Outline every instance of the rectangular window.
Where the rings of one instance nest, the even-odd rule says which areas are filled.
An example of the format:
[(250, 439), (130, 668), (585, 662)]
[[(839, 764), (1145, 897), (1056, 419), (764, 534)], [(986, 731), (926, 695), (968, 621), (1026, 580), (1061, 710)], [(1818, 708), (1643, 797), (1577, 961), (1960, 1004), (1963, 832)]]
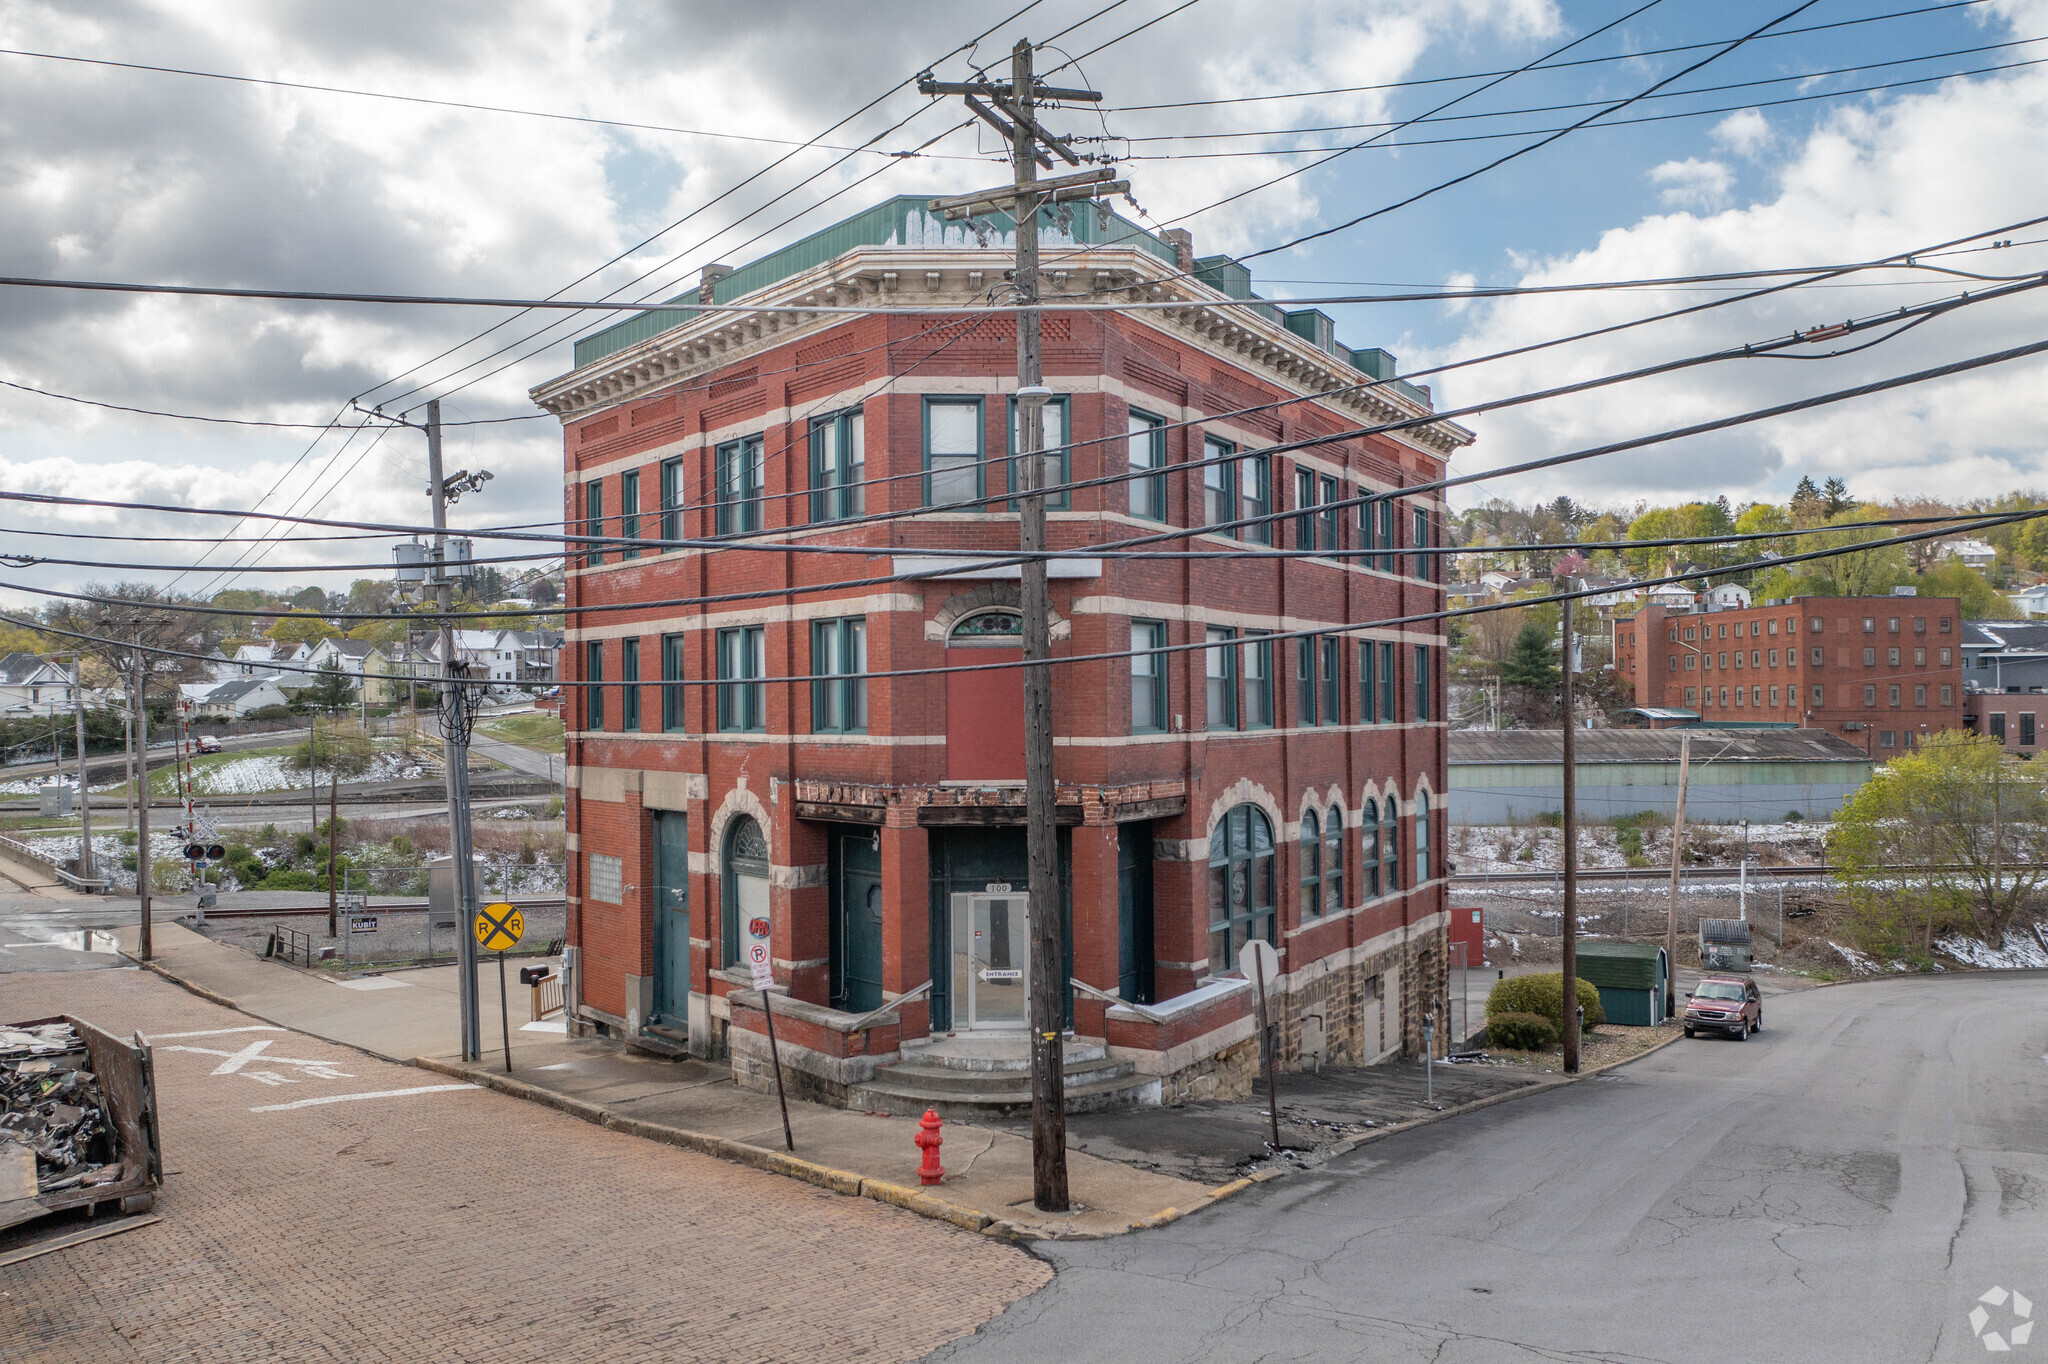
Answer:
[(854, 408), (812, 420), (810, 424), (810, 516), (814, 523), (858, 517), (864, 513), (865, 454), (863, 409)]
[(623, 858), (593, 853), (588, 855), (587, 893), (591, 900), (608, 904), (621, 904), (623, 899)]
[[(1432, 544), (1431, 535), (1432, 529), (1428, 511), (1417, 507), (1413, 515), (1413, 535), (1412, 546), (1419, 551), (1427, 548)], [(1426, 581), (1432, 580), (1432, 555), (1418, 552), (1413, 555), (1414, 577)]]
[(1876, 623), (1874, 618), (1863, 618), (1863, 632), (1867, 634), (1875, 632)]
[(660, 469), (661, 538), (667, 542), (682, 539), (682, 517), (684, 461), (681, 457), (662, 461)]
[(2035, 714), (2022, 712), (2019, 716), (2019, 743), (2023, 746), (2033, 746), (2035, 742)]
[(1899, 667), (1901, 660), (1899, 648), (1891, 648), (1887, 650), (1887, 664), (1891, 667)]
[(628, 637), (621, 642), (622, 665), (621, 670), (621, 730), (636, 733), (641, 727), (640, 667), (640, 640)]
[(1719, 688), (1719, 704), (1725, 707), (1729, 704), (1728, 697), (1728, 688), (1724, 686)]
[(1939, 618), (1939, 624), (1938, 628), (1941, 633), (1947, 633), (1951, 632), (1951, 619), (1946, 617)]
[[(1378, 545), (1389, 551), (1395, 547), (1395, 503), (1390, 499), (1377, 503)], [(1376, 564), (1380, 571), (1390, 573), (1395, 572), (1395, 556), (1390, 553), (1378, 556)]]
[(719, 445), (716, 451), (716, 534), (723, 535), (754, 533), (762, 529), (763, 458), (763, 439), (757, 436)]
[(626, 542), (621, 551), (621, 560), (631, 560), (639, 557), (639, 551), (635, 543), (640, 536), (639, 497), (640, 474), (636, 471), (629, 471), (621, 475), (620, 538)]
[(1927, 688), (1925, 684), (1916, 684), (1914, 688), (1914, 703), (1916, 707), (1925, 707), (1927, 703)]
[(1165, 623), (1154, 621), (1132, 621), (1131, 694), (1131, 732), (1164, 732), (1166, 728), (1167, 684), (1167, 655), (1152, 651), (1163, 650), (1168, 642)]
[(1901, 618), (1887, 618), (1887, 633), (1896, 634), (1900, 632), (1900, 624)]
[(814, 733), (859, 733), (867, 730), (866, 645), (864, 616), (812, 622), (812, 729)]
[(1866, 684), (1863, 688), (1863, 703), (1867, 706), (1875, 706), (1877, 698), (1877, 693), (1875, 684)]
[(1322, 684), (1322, 703), (1320, 709), (1323, 724), (1331, 725), (1341, 724), (1341, 643), (1337, 638), (1325, 637), (1321, 642)]
[(717, 729), (722, 732), (761, 732), (765, 730), (765, 683), (757, 679), (765, 677), (765, 629), (760, 626), (718, 630), (716, 643), (717, 691)]
[(1945, 707), (1953, 704), (1953, 684), (1941, 684), (1939, 689), (1940, 695), (1940, 704)]
[(1204, 462), (1202, 470), (1202, 524), (1208, 526), (1223, 525), (1231, 520), (1233, 503), (1231, 491), (1234, 463), (1230, 458), (1236, 448), (1232, 443), (1212, 437), (1204, 437)]
[[(585, 484), (584, 534), (589, 537), (603, 537), (605, 533), (603, 510), (603, 492), (601, 480), (592, 479)], [(604, 556), (601, 550), (594, 548), (586, 556), (585, 563), (594, 566), (604, 563)]]
[(1205, 634), (1209, 647), (1204, 650), (1205, 672), (1206, 727), (1211, 730), (1229, 730), (1238, 728), (1237, 706), (1235, 630), (1210, 626)]
[(1337, 504), (1340, 499), (1340, 487), (1337, 479), (1331, 476), (1320, 476), (1320, 495), (1317, 514), (1319, 528), (1318, 537), (1324, 549), (1332, 552), (1342, 550), (1341, 517)]
[[(1149, 470), (1163, 470), (1166, 463), (1165, 421), (1161, 418), (1132, 409), (1128, 417), (1129, 468), (1135, 475)], [(1133, 478), (1129, 484), (1130, 512), (1135, 517), (1156, 521), (1167, 520), (1167, 490), (1164, 472)]]
[(1902, 688), (1900, 684), (1889, 684), (1888, 689), (1888, 704), (1895, 708), (1901, 706), (1902, 696)]
[(1778, 650), (1773, 649), (1769, 651), (1769, 665), (1774, 668), (1778, 666), (1779, 660)]
[[(1239, 496), (1238, 519), (1245, 521), (1253, 521), (1268, 514), (1272, 508), (1269, 456), (1261, 455), (1245, 455), (1234, 461), (1238, 476)], [(1273, 543), (1273, 528), (1270, 522), (1258, 521), (1254, 524), (1240, 525), (1235, 532), (1237, 538), (1251, 542), (1269, 545)]]
[(1988, 716), (1990, 736), (2002, 742), (2006, 736), (2005, 713), (1993, 713)]
[(1689, 687), (1685, 689), (1685, 704), (1690, 705), (1696, 704), (1697, 692), (1697, 688)]
[(926, 398), (924, 406), (924, 499), (927, 506), (973, 502), (985, 494), (982, 405), (980, 399), (950, 399)]
[(1818, 668), (1824, 666), (1824, 649), (1819, 647), (1811, 648), (1811, 666)]
[(1780, 706), (1780, 687), (1773, 685), (1770, 689), (1770, 703), (1773, 708)]
[(1311, 635), (1296, 639), (1297, 705), (1297, 723), (1301, 726), (1315, 726), (1318, 722), (1319, 696), (1315, 672), (1317, 639)]
[(1752, 686), (1750, 689), (1750, 696), (1751, 704), (1755, 706), (1761, 706), (1763, 703), (1763, 688), (1760, 686)]
[(1380, 719), (1384, 723), (1394, 723), (1398, 720), (1396, 700), (1395, 657), (1395, 645), (1389, 642), (1381, 642), (1379, 648)]
[(1947, 648), (1943, 648), (1939, 650), (1939, 664), (1943, 667), (1947, 667), (1952, 665), (1953, 657), (1951, 649)]
[(1913, 618), (1913, 633), (1923, 635), (1926, 633), (1926, 618), (1922, 617)]
[(1297, 548), (1312, 553), (1326, 546), (1319, 546), (1319, 520), (1315, 511), (1317, 499), (1317, 479), (1314, 473), (1306, 469), (1297, 469), (1295, 477), (1295, 501), (1298, 514), (1295, 519)]
[(1896, 746), (1896, 732), (1891, 730), (1881, 730), (1879, 734), (1879, 748), (1891, 748)]
[[(1068, 444), (1068, 398), (1058, 395), (1042, 406), (1041, 449), (1042, 457), (1040, 487), (1062, 489), (1046, 496), (1044, 505), (1049, 509), (1068, 509), (1071, 505), (1071, 496), (1062, 486), (1070, 481), (1070, 452)], [(1022, 415), (1013, 396), (1009, 401), (1010, 422), (1009, 426), (1007, 479), (1009, 490), (1014, 494), (1022, 491), (1025, 485), (1024, 470), (1017, 454), (1021, 441)], [(1014, 510), (1018, 505), (1013, 495), (1009, 506)]]
[(1415, 645), (1414, 653), (1415, 718), (1419, 721), (1428, 721), (1430, 717), (1431, 672), (1428, 646)]
[(1378, 700), (1376, 692), (1376, 647), (1373, 641), (1363, 641), (1359, 647), (1360, 704), (1358, 713), (1362, 724), (1371, 724), (1376, 721)]
[(1245, 728), (1270, 728), (1275, 722), (1274, 667), (1273, 642), (1269, 637), (1248, 638), (1242, 646), (1244, 658)]
[(1811, 704), (1816, 707), (1824, 705), (1824, 687), (1820, 684), (1815, 684), (1810, 687)]
[(602, 731), (605, 727), (604, 687), (600, 685), (603, 680), (603, 647), (601, 641), (586, 642), (585, 681), (589, 684), (584, 689), (586, 701), (586, 731)]
[(1926, 664), (1926, 650), (1923, 648), (1916, 648), (1913, 652), (1913, 662), (1915, 667), (1924, 667)]
[(1863, 662), (1864, 666), (1869, 667), (1875, 666), (1876, 662), (1876, 650), (1873, 648), (1867, 648), (1863, 650)]
[(1818, 617), (1812, 617), (1809, 622), (1811, 633), (1821, 633), (1823, 629), (1822, 619)]
[(686, 730), (686, 694), (684, 660), (685, 635), (671, 634), (661, 637), (662, 699), (662, 728), (664, 732), (682, 732)]

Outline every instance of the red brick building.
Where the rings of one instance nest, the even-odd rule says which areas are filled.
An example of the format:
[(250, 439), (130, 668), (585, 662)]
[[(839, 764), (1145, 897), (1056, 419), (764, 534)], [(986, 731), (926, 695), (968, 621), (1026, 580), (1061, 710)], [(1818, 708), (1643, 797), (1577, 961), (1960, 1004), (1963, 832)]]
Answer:
[(1636, 704), (1694, 710), (1707, 725), (1748, 722), (1829, 729), (1879, 757), (1891, 749), (1914, 746), (1932, 732), (1963, 727), (1963, 661), (1959, 603), (1955, 598), (1887, 597), (1806, 597), (1741, 608), (1682, 612), (1652, 605), (1614, 623), (1615, 654), (1634, 684)]
[[(1019, 657), (1018, 571), (970, 557), (1018, 545), (1010, 502), (1014, 324), (1009, 315), (706, 314), (635, 317), (579, 344), (576, 369), (533, 393), (564, 425), (570, 519), (605, 536), (754, 540), (777, 550), (627, 547), (572, 559), (567, 591), (569, 907), (575, 1023), (651, 1048), (730, 1056), (743, 1083), (767, 1082), (762, 1021), (743, 956), (759, 940), (772, 957), (785, 1071), (807, 1094), (873, 1106), (921, 1104), (913, 1078), (962, 1041), (1022, 1059), (1026, 978), (1021, 671), (901, 672), (1014, 661)], [(1109, 290), (1178, 307), (1046, 315), (1047, 430), (1070, 479), (1142, 475), (1055, 498), (1048, 520), (1055, 550), (1286, 512), (1285, 519), (1195, 534), (1156, 547), (1170, 550), (1383, 549), (1371, 558), (1058, 559), (1051, 565), (1055, 657), (1140, 653), (1054, 666), (1057, 801), (1071, 968), (1077, 1104), (1242, 1091), (1256, 1062), (1255, 1003), (1234, 962), (1249, 935), (1281, 948), (1280, 1032), (1289, 1057), (1368, 1062), (1420, 1045), (1419, 1017), (1442, 997), (1444, 961), (1444, 638), (1438, 626), (1344, 628), (1442, 607), (1442, 574), (1410, 546), (1437, 541), (1445, 508), (1435, 494), (1377, 502), (1372, 517), (1333, 503), (1433, 480), (1469, 434), (1447, 422), (1268, 455), (1267, 446), (1428, 414), (1429, 394), (1392, 378), (1392, 356), (1339, 346), (1324, 314), (1251, 305), (1248, 271), (1090, 211), (1061, 222), (1046, 214), (1048, 294)], [(930, 217), (919, 200), (899, 198), (737, 271), (707, 270), (700, 302), (971, 306), (1004, 277), (1007, 237)], [(979, 506), (917, 514), (922, 506), (986, 498)]]

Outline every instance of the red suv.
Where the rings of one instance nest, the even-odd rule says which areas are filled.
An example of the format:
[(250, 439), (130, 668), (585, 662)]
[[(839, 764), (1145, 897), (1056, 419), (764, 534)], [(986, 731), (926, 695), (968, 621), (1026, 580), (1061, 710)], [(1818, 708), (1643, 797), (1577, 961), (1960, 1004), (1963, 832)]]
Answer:
[(1760, 994), (1753, 980), (1737, 975), (1711, 974), (1703, 977), (1689, 996), (1683, 1019), (1685, 1036), (1694, 1037), (1698, 1031), (1718, 1031), (1742, 1041), (1762, 1027)]

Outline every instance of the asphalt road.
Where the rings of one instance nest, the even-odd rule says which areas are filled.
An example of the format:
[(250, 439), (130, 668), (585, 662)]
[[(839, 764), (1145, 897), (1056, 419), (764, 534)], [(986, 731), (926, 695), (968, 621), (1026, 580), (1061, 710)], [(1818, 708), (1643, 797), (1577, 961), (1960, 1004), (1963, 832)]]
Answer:
[[(1430, 1361), (1784, 1361), (1980, 1359), (1988, 1352), (1969, 1315), (1994, 1287), (2023, 1294), (2034, 1317), (2048, 1316), (2048, 979), (2036, 972), (1891, 979), (1768, 997), (1764, 1032), (1748, 1041), (1685, 1040), (1601, 1078), (1486, 1109), (1362, 1148), (1317, 1171), (1283, 1178), (1164, 1228), (1109, 1241), (1041, 1244), (1057, 1278), (971, 1337), (929, 1357), (947, 1361)], [(1985, 1305), (1984, 1332), (2021, 1325), (2010, 1297)], [(2048, 1327), (2015, 1352), (2048, 1350)]]
[(132, 921), (136, 912), (135, 901), (94, 897), (57, 900), (34, 895), (0, 874), (0, 973), (80, 970), (122, 966), (112, 934), (104, 930)]

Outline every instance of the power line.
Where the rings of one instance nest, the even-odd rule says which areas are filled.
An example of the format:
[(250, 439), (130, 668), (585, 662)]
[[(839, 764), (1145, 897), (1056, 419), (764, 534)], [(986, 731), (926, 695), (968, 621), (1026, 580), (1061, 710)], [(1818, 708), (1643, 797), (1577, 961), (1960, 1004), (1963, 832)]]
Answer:
[[(336, 423), (298, 423), (224, 417), (173, 412), (114, 403), (57, 392), (0, 378), (0, 386), (52, 399), (109, 410), (147, 416), (213, 424), (276, 429), (328, 431), (335, 429)], [(539, 412), (524, 415), (450, 422), (443, 425), (465, 426), (510, 423), (538, 419), (551, 414)]]

